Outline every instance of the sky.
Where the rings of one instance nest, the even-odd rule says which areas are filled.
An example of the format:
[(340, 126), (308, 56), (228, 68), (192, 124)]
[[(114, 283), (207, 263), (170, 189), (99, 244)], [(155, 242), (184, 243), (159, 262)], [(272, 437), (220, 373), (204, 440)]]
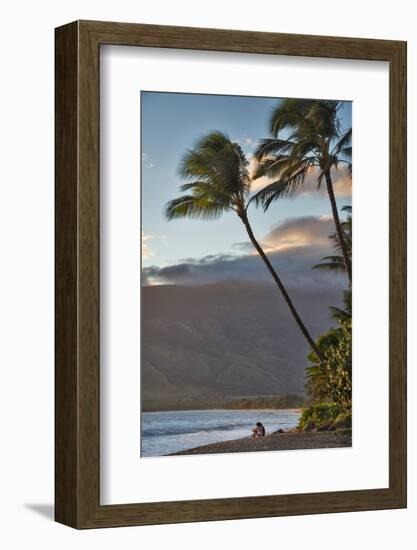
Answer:
[[(191, 148), (199, 138), (212, 131), (219, 130), (227, 134), (233, 141), (238, 142), (250, 161), (258, 139), (270, 137), (268, 129), (270, 113), (281, 99), (250, 97), (148, 92), (141, 92), (142, 254), (142, 284), (203, 284), (231, 278), (256, 279), (269, 277), (250, 246), (244, 227), (233, 211), (214, 221), (187, 219), (165, 220), (162, 213), (166, 203), (179, 195), (178, 188), (183, 182), (177, 172), (179, 163), (186, 150)], [(324, 188), (318, 192), (313, 175), (296, 198), (275, 201), (265, 214), (262, 209), (250, 208), (249, 215), (253, 230), (274, 263), (279, 262), (281, 270), (293, 285), (316, 285), (341, 284), (340, 279), (311, 270), (311, 266), (330, 251), (328, 236), (334, 229), (329, 200)], [(339, 208), (351, 204), (351, 189), (344, 172), (332, 174)], [(340, 111), (342, 129), (351, 127), (351, 102), (345, 102)], [(255, 190), (266, 182), (255, 182)]]

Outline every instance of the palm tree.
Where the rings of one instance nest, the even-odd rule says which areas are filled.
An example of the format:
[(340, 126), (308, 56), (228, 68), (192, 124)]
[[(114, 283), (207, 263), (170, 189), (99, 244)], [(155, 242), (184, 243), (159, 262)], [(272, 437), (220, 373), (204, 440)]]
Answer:
[[(321, 259), (319, 264), (313, 266), (313, 269), (317, 269), (325, 271), (340, 272), (346, 272), (346, 268), (342, 254), (342, 249), (337, 233), (333, 233), (329, 235), (329, 237), (333, 244), (334, 249), (337, 254), (326, 256)], [(348, 256), (351, 263), (352, 247), (352, 214), (351, 216), (352, 206), (343, 206), (342, 211), (348, 212), (347, 219), (341, 223), (344, 240), (348, 251)]]
[[(334, 250), (337, 254), (326, 256), (320, 260), (320, 263), (313, 266), (313, 269), (318, 269), (323, 271), (340, 272), (346, 272), (346, 268), (341, 253), (341, 247), (336, 233), (333, 233), (328, 236), (333, 243)], [(343, 295), (344, 309), (339, 308), (334, 306), (330, 308), (333, 318), (340, 323), (343, 320), (348, 320), (352, 318), (352, 291), (350, 287), (349, 289), (344, 291)], [(341, 223), (342, 229), (350, 260), (351, 260), (352, 248), (352, 206), (343, 206), (342, 211), (348, 212), (347, 219)]]
[[(276, 107), (272, 114), (270, 128), (273, 138), (262, 140), (255, 154), (258, 165), (255, 171), (254, 179), (266, 176), (275, 180), (255, 195), (253, 199), (257, 204), (262, 203), (265, 211), (273, 201), (279, 198), (292, 196), (305, 181), (307, 174), (313, 170), (318, 170), (317, 183), (320, 188), (324, 178), (325, 182), (348, 279), (351, 285), (352, 279), (351, 263), (337, 208), (332, 179), (332, 169), (338, 169), (341, 164), (346, 164), (348, 175), (351, 176), (351, 167), (352, 149), (351, 145), (352, 129), (342, 130), (338, 114), (342, 102), (326, 100), (286, 99)], [(282, 139), (282, 133), (286, 129), (288, 136)]]
[[(328, 382), (328, 374), (322, 361), (321, 362), (314, 351), (313, 351), (309, 353), (308, 358), (309, 364), (306, 369), (307, 378), (305, 387), (307, 394), (314, 404), (316, 403), (329, 401)], [(320, 335), (317, 340), (317, 346), (320, 350), (323, 356), (324, 356), (329, 348), (337, 346), (340, 339), (340, 328), (330, 328), (327, 332)]]
[(198, 141), (194, 149), (187, 151), (180, 165), (179, 175), (188, 182), (180, 186), (181, 196), (168, 202), (165, 208), (164, 215), (168, 221), (178, 218), (188, 217), (198, 219), (212, 220), (231, 210), (240, 218), (254, 247), (262, 259), (284, 298), (298, 326), (311, 347), (321, 359), (322, 355), (298, 313), (283, 283), (253, 233), (247, 214), (248, 200), (252, 183), (248, 169), (249, 163), (239, 145), (230, 141), (229, 137), (221, 132), (215, 132), (205, 136)]
[(343, 301), (344, 307), (343, 309), (335, 306), (331, 306), (330, 309), (333, 318), (340, 324), (345, 321), (352, 321), (352, 293), (351, 289), (343, 291)]

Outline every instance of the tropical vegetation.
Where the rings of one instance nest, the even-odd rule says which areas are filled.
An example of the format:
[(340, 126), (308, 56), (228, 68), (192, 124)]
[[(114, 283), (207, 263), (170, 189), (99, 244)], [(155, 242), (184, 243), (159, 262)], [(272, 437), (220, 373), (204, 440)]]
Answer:
[(165, 208), (165, 217), (169, 220), (186, 217), (198, 219), (213, 220), (230, 211), (235, 213), (243, 223), (249, 238), (267, 268), (288, 306), (294, 319), (305, 338), (318, 357), (322, 356), (314, 340), (300, 316), (283, 282), (256, 238), (253, 232), (248, 215), (249, 198), (252, 182), (248, 168), (249, 162), (238, 144), (231, 141), (227, 135), (221, 132), (213, 132), (201, 138), (191, 150), (187, 151), (180, 165), (179, 174), (186, 182), (180, 188), (181, 195), (168, 203)]
[[(338, 328), (332, 328), (318, 337), (316, 344), (321, 353), (320, 359), (313, 351), (308, 355), (309, 364), (306, 370), (306, 389), (308, 397), (312, 405), (304, 411), (299, 423), (299, 428), (304, 429), (313, 426), (322, 430), (324, 426), (331, 427), (340, 424), (346, 427), (351, 423), (352, 391), (352, 291), (350, 286), (343, 294), (344, 309), (337, 307), (330, 307), (332, 315), (338, 324)], [(329, 236), (336, 254), (324, 257), (314, 268), (326, 271), (344, 272), (345, 268), (337, 235), (334, 233)], [(348, 248), (349, 259), (351, 260), (352, 250), (352, 208), (347, 206), (341, 209), (349, 214), (346, 221), (342, 222), (342, 228)], [(325, 409), (326, 413), (322, 414)]]
[[(352, 128), (342, 128), (339, 116), (341, 102), (324, 100), (285, 99), (275, 108), (270, 119), (270, 137), (261, 139), (254, 155), (256, 162), (255, 170), (251, 173), (248, 160), (239, 144), (231, 141), (225, 133), (218, 131), (210, 133), (200, 138), (193, 148), (185, 153), (179, 168), (179, 173), (184, 182), (179, 189), (180, 195), (167, 203), (164, 212), (166, 219), (187, 218), (214, 220), (231, 211), (240, 218), (249, 238), (282, 295), (296, 323), (310, 347), (306, 372), (306, 389), (309, 406), (304, 410), (299, 422), (299, 429), (334, 429), (338, 427), (350, 428), (351, 423), (352, 389), (352, 211), (349, 205), (340, 210), (345, 219), (341, 219), (335, 198), (334, 175), (344, 166), (347, 177), (351, 177), (352, 163)], [(312, 269), (346, 274), (347, 286), (343, 293), (343, 307), (332, 307), (331, 312), (335, 325), (314, 340), (296, 308), (281, 277), (255, 236), (249, 219), (248, 208), (252, 205), (268, 210), (273, 202), (281, 198), (294, 197), (313, 178), (319, 191), (324, 182), (330, 202), (335, 229), (329, 236), (334, 253), (323, 258)], [(256, 193), (252, 193), (253, 181), (266, 176), (270, 182)]]
[(270, 122), (271, 138), (262, 139), (256, 151), (255, 155), (258, 165), (253, 178), (268, 177), (274, 181), (259, 191), (252, 200), (268, 209), (272, 202), (282, 197), (292, 197), (306, 181), (309, 174), (315, 175), (319, 191), (324, 180), (329, 198), (344, 265), (350, 284), (352, 280), (352, 271), (348, 245), (345, 239), (337, 207), (333, 183), (333, 172), (345, 164), (347, 176), (351, 176), (351, 168), (352, 148), (351, 144), (352, 128), (342, 129), (338, 113), (343, 103), (339, 101), (296, 99), (285, 99), (273, 111)]

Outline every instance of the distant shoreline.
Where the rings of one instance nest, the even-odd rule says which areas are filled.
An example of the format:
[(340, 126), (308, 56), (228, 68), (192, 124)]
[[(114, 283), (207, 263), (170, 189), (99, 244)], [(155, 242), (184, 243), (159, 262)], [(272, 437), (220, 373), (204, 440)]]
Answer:
[(221, 398), (203, 398), (200, 400), (169, 401), (167, 400), (155, 401), (144, 399), (142, 412), (164, 412), (218, 410), (302, 410), (306, 404), (303, 396), (292, 394), (282, 394), (280, 395), (259, 395)]
[(296, 412), (302, 412), (303, 408), (301, 407), (284, 407), (280, 408), (268, 407), (244, 408), (238, 408), (224, 407), (220, 406), (216, 407), (212, 406), (214, 407), (195, 408), (194, 407), (177, 409), (171, 408), (145, 409), (141, 411), (144, 413), (167, 412), (184, 412), (197, 411), (201, 412), (210, 411), (245, 411), (249, 410), (254, 411), (274, 411), (278, 410)]
[(352, 435), (351, 430), (340, 430), (336, 431), (316, 432), (302, 432), (292, 431), (281, 433), (273, 433), (264, 437), (258, 438), (254, 438), (250, 436), (235, 440), (230, 440), (201, 446), (173, 453), (165, 456), (191, 455), (198, 454), (213, 454), (243, 452), (260, 451), (295, 450), (310, 449), (339, 448), (352, 447)]

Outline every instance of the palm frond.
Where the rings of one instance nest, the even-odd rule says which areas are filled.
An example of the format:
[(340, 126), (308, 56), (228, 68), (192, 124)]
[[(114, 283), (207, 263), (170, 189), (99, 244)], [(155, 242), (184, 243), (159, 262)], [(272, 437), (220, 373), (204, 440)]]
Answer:
[(332, 154), (337, 155), (346, 149), (350, 149), (351, 151), (352, 133), (352, 128), (349, 128), (340, 138), (334, 146), (332, 152)]
[[(295, 135), (300, 135), (300, 131), (304, 134), (304, 138), (308, 135), (318, 135), (330, 140), (337, 138), (340, 134), (341, 130), (339, 118), (337, 114), (342, 102), (330, 100), (300, 99), (284, 99), (274, 110), (271, 117), (270, 126), (270, 130), (273, 136), (278, 137), (279, 133), (286, 128), (295, 130)], [(294, 134), (292, 134), (290, 139), (294, 139)]]
[(331, 256), (326, 256), (321, 259), (320, 262), (324, 262), (313, 266), (313, 269), (324, 271), (341, 272), (345, 272), (345, 265), (342, 256), (329, 255)]
[(339, 152), (346, 160), (351, 161), (352, 159), (352, 146), (345, 146), (347, 147), (343, 147)]
[(253, 174), (252, 173), (253, 181), (262, 177), (275, 178), (280, 178), (284, 174), (293, 172), (299, 169), (302, 164), (299, 160), (284, 155), (272, 157), (263, 159), (256, 164)]
[(314, 132), (329, 141), (339, 137), (341, 129), (339, 117), (337, 115), (341, 102), (330, 100), (313, 100), (306, 117), (314, 128)]
[(189, 217), (189, 218), (205, 220), (212, 220), (221, 216), (228, 208), (224, 203), (217, 203), (206, 198), (197, 198), (194, 196), (186, 195), (170, 201), (166, 204), (164, 211), (164, 217), (169, 221), (175, 219)]
[[(329, 237), (333, 244), (333, 249), (340, 254), (336, 255), (331, 255), (323, 257), (318, 264), (314, 265), (313, 269), (323, 270), (321, 271), (345, 272), (346, 268), (339, 239), (337, 233), (331, 233)], [(349, 256), (351, 259), (352, 251), (352, 206), (348, 205), (344, 205), (341, 210), (348, 213), (347, 219), (341, 222), (342, 229)]]
[(280, 198), (290, 198), (294, 197), (300, 186), (307, 175), (309, 167), (308, 163), (305, 165), (300, 162), (300, 167), (290, 175), (292, 176), (284, 177), (268, 185), (259, 191), (250, 199), (249, 203), (253, 203), (258, 207), (261, 203), (265, 212), (268, 209), (272, 202)]
[(348, 312), (342, 309), (335, 306), (330, 306), (329, 308), (331, 312), (331, 316), (337, 321), (340, 323), (341, 322), (346, 321), (351, 319), (352, 317), (351, 313)]
[(249, 173), (249, 163), (240, 146), (236, 143), (231, 142), (227, 134), (218, 131), (204, 136), (198, 140), (193, 148), (186, 151), (180, 163), (178, 170), (180, 177), (187, 181), (180, 186), (180, 192), (185, 194), (169, 202), (165, 207), (164, 216), (169, 220), (184, 217), (210, 220), (218, 217), (230, 209), (238, 211), (243, 209), (246, 198), (250, 191), (251, 179)]
[(258, 162), (267, 157), (273, 154), (277, 155), (281, 155), (286, 153), (290, 153), (297, 144), (296, 142), (289, 140), (285, 140), (279, 139), (273, 138), (275, 139), (263, 139), (259, 141), (259, 144), (254, 153), (254, 156)]
[(332, 317), (340, 323), (347, 321), (352, 319), (352, 290), (344, 290), (343, 297), (344, 309), (339, 308), (334, 306), (329, 308), (332, 313)]
[(270, 132), (275, 138), (283, 130), (287, 128), (296, 128), (302, 126), (310, 126), (306, 118), (306, 114), (311, 104), (311, 100), (305, 99), (300, 99), (288, 98), (279, 103), (272, 113), (270, 121)]

